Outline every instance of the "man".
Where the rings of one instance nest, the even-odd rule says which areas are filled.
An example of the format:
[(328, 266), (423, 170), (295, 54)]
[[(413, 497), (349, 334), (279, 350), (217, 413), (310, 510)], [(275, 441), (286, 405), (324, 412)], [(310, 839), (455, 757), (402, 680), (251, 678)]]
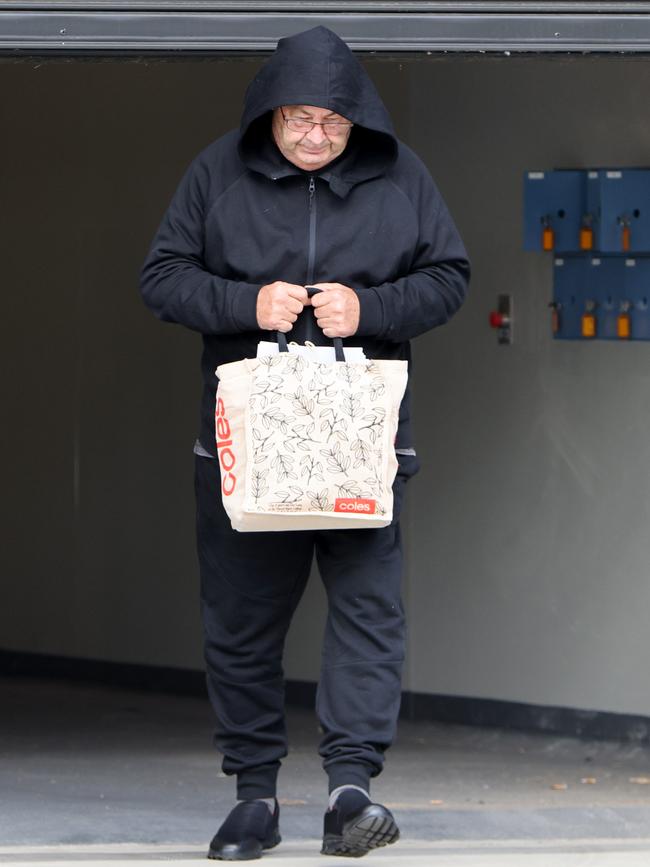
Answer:
[[(309, 532), (237, 534), (223, 511), (214, 427), (217, 365), (255, 355), (258, 341), (274, 331), (291, 332), (291, 339), (325, 344), (334, 336), (349, 338), (370, 357), (409, 359), (409, 339), (446, 322), (462, 303), (470, 274), (465, 250), (440, 195), (420, 160), (395, 138), (389, 116), (367, 74), (343, 41), (321, 26), (279, 41), (278, 48), (248, 88), (241, 127), (210, 145), (190, 166), (163, 220), (142, 271), (144, 301), (162, 320), (176, 322), (203, 333), (203, 417), (196, 452), (197, 529), (208, 688), (217, 721), (215, 743), (224, 755), (223, 771), (237, 776), (238, 802), (211, 842), (209, 857), (227, 860), (250, 860), (280, 842), (275, 778), (287, 750), (283, 702), (282, 652), (285, 636), (308, 577), (314, 552), (328, 596), (328, 614), (316, 708), (323, 733), (320, 750), (330, 789), (322, 852), (326, 854), (360, 856), (399, 837), (393, 815), (369, 797), (369, 780), (379, 773), (396, 728), (404, 647), (404, 617), (400, 594), (402, 556), (398, 519), (405, 481), (417, 471), (406, 393), (395, 446), (399, 463), (393, 524), (385, 528)], [(308, 286), (324, 290), (309, 299)]]

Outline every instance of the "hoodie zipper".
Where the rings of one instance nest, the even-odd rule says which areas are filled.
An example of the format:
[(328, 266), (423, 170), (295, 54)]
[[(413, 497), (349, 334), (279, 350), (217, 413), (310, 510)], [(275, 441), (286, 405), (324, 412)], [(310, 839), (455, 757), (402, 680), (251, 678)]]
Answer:
[[(316, 210), (315, 187), (315, 180), (314, 176), (310, 176), (308, 190), (309, 197), (308, 201), (309, 221), (308, 267), (307, 270), (307, 286), (311, 286), (314, 280), (315, 260), (316, 236)], [(306, 340), (314, 340), (315, 336), (314, 317), (312, 310), (311, 315), (308, 317), (306, 331)]]
[(315, 257), (316, 221), (315, 179), (312, 175), (309, 180), (309, 239), (308, 258), (307, 285), (311, 285), (314, 279)]

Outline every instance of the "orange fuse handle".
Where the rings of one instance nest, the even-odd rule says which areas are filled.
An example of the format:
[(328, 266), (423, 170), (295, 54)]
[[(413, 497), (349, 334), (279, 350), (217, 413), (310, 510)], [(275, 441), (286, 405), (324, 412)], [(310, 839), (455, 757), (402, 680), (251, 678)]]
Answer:
[(619, 339), (630, 339), (631, 335), (631, 325), (629, 313), (620, 313), (617, 319), (617, 335)]
[(631, 230), (629, 224), (623, 223), (622, 227), (621, 242), (622, 246), (622, 250), (626, 252), (630, 250), (631, 246)]
[(554, 231), (550, 225), (544, 225), (542, 233), (542, 249), (545, 251), (553, 251), (555, 243)]
[(589, 339), (595, 338), (596, 334), (596, 318), (594, 313), (588, 312), (583, 314), (582, 319), (582, 337)]
[(619, 339), (627, 340), (631, 338), (631, 322), (630, 309), (631, 305), (629, 301), (626, 300), (620, 303), (620, 312), (617, 318), (617, 335)]

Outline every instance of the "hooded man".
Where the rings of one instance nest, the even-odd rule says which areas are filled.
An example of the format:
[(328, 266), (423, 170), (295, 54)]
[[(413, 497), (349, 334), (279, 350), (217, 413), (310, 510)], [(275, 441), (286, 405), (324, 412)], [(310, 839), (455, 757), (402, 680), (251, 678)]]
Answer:
[[(364, 69), (336, 34), (319, 27), (284, 39), (248, 88), (240, 131), (232, 131), (206, 148), (189, 167), (158, 230), (142, 272), (142, 292), (146, 303), (161, 320), (180, 323), (203, 334), (203, 394), (200, 436), (196, 444), (197, 529), (208, 690), (217, 720), (215, 743), (223, 755), (223, 772), (236, 775), (238, 802), (210, 844), (209, 857), (227, 860), (252, 860), (280, 841), (275, 779), (286, 751), (282, 658), (285, 636), (307, 581), (314, 552), (329, 601), (316, 708), (323, 734), (319, 751), (329, 780), (330, 797), (324, 823), (323, 854), (359, 856), (400, 836), (391, 812), (370, 800), (369, 783), (382, 769), (384, 752), (393, 740), (399, 708), (404, 647), (404, 614), (400, 594), (402, 554), (398, 519), (404, 484), (419, 468), (411, 432), (408, 391), (402, 403), (396, 445), (399, 467), (394, 486), (394, 521), (388, 528), (241, 534), (233, 531), (222, 506), (214, 426), (217, 365), (255, 355), (258, 342), (273, 331), (291, 332), (291, 340), (328, 344), (331, 337), (352, 337), (369, 358), (410, 359), (409, 340), (448, 321), (463, 302), (470, 274), (464, 246), (437, 188), (420, 160), (395, 137), (388, 113)], [(324, 290), (309, 299), (308, 286)]]

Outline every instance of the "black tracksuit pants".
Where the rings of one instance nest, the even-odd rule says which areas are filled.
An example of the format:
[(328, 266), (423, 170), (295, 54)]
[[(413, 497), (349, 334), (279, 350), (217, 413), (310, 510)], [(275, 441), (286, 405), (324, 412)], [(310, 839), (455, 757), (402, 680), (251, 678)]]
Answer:
[(418, 469), (416, 456), (399, 456), (400, 468), (394, 485), (396, 517), (391, 526), (379, 529), (246, 533), (233, 532), (221, 502), (219, 461), (196, 456), (197, 529), (208, 692), (217, 720), (215, 744), (223, 754), (223, 772), (237, 775), (238, 799), (273, 797), (276, 792), (276, 779), (281, 759), (287, 754), (282, 659), (285, 638), (294, 612), (308, 580), (314, 552), (328, 597), (328, 614), (322, 650), (322, 665), (317, 697), (317, 712), (323, 732), (320, 751), (331, 789), (349, 782), (367, 788), (370, 778), (381, 772), (384, 752), (394, 738), (401, 694), (401, 675), (405, 643), (405, 621), (400, 592), (402, 552), (398, 519), (405, 482)]

